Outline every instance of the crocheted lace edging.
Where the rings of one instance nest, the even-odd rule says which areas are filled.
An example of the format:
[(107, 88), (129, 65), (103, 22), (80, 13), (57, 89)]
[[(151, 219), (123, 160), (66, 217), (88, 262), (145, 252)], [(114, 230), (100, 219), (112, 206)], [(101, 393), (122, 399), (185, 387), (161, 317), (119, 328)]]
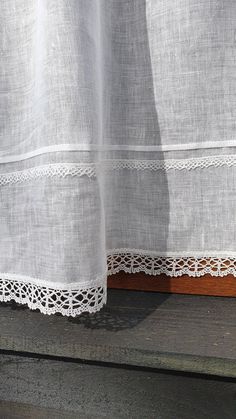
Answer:
[(179, 159), (148, 160), (121, 159), (119, 160), (115, 159), (105, 161), (105, 167), (111, 170), (127, 169), (146, 170), (150, 170), (154, 171), (161, 170), (165, 171), (176, 170), (180, 171), (183, 170), (187, 170), (202, 169), (212, 167), (218, 167), (227, 166), (229, 167), (236, 166), (236, 155), (217, 155), (219, 156), (196, 157), (193, 158)]
[(62, 287), (58, 284), (48, 286), (48, 283), (34, 278), (24, 278), (9, 274), (0, 274), (0, 302), (8, 302), (12, 300), (20, 304), (25, 304), (32, 310), (38, 309), (41, 313), (50, 315), (52, 314), (59, 313), (65, 316), (70, 316), (74, 317), (84, 312), (93, 313), (100, 310), (106, 302), (107, 296), (106, 275), (96, 283), (86, 286), (84, 285), (74, 284)]
[[(106, 302), (107, 296), (107, 291), (106, 274), (96, 282), (79, 285), (79, 284), (64, 285), (48, 283), (37, 279), (8, 274), (0, 274), (0, 301), (5, 302), (13, 300), (17, 303), (25, 304), (31, 309), (37, 309), (44, 314), (52, 314), (59, 313), (65, 316), (70, 316), (74, 317), (84, 312), (94, 313), (100, 310)], [(115, 274), (121, 271), (132, 273), (143, 272), (152, 276), (163, 274), (174, 277), (179, 277), (186, 274), (192, 277), (198, 277), (208, 274), (218, 277), (223, 277), (229, 274), (236, 276), (236, 257), (178, 257), (160, 256), (139, 252), (132, 251), (118, 250), (110, 252), (107, 257), (108, 275)]]
[(116, 274), (121, 271), (128, 273), (134, 273), (143, 272), (149, 275), (153, 275), (154, 276), (162, 274), (173, 277), (178, 277), (183, 275), (187, 275), (191, 277), (200, 277), (206, 274), (210, 274), (211, 276), (222, 277), (231, 274), (236, 277), (236, 257), (199, 257), (189, 256), (178, 257), (153, 255), (135, 251), (133, 252), (127, 249), (127, 251), (123, 250), (114, 251), (109, 253), (107, 258), (108, 266), (108, 275)]
[(43, 178), (51, 178), (53, 177), (64, 178), (68, 176), (74, 177), (77, 176), (81, 176), (96, 177), (96, 169), (95, 164), (91, 163), (81, 163), (77, 164), (71, 163), (56, 163), (54, 164), (42, 165), (27, 169), (13, 172), (5, 173), (0, 174), (0, 186), (4, 186), (10, 184), (20, 183), (34, 179)]
[(220, 156), (213, 156), (197, 158), (183, 159), (150, 160), (118, 159), (104, 160), (94, 163), (59, 163), (43, 165), (7, 173), (0, 173), (0, 186), (11, 184), (20, 183), (34, 179), (43, 178), (49, 178), (56, 177), (60, 178), (80, 176), (96, 177), (98, 170), (120, 170), (124, 169), (135, 170), (149, 170), (154, 171), (161, 170), (165, 171), (176, 170), (185, 170), (202, 169), (212, 167), (218, 167), (227, 166), (229, 167), (236, 166), (236, 156), (232, 155), (224, 155)]

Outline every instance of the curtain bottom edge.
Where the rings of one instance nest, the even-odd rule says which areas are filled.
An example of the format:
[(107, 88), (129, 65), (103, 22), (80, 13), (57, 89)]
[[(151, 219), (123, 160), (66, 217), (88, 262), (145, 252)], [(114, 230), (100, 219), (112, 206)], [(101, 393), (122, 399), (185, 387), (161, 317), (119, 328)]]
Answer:
[(34, 310), (38, 309), (41, 313), (49, 315), (59, 313), (64, 316), (68, 316), (75, 317), (85, 312), (94, 313), (100, 310), (107, 303), (107, 274), (112, 275), (122, 271), (128, 273), (136, 273), (141, 272), (153, 276), (164, 274), (168, 277), (180, 277), (184, 274), (194, 278), (198, 278), (208, 274), (215, 277), (224, 277), (228, 275), (232, 275), (236, 278), (236, 257), (181, 257), (169, 257), (144, 254), (129, 252), (111, 252), (107, 257), (108, 272), (103, 275), (99, 279), (87, 284), (81, 283), (64, 285), (60, 287), (49, 282), (14, 274), (0, 273), (0, 302), (7, 302), (14, 301), (17, 303), (27, 305), (30, 309)]

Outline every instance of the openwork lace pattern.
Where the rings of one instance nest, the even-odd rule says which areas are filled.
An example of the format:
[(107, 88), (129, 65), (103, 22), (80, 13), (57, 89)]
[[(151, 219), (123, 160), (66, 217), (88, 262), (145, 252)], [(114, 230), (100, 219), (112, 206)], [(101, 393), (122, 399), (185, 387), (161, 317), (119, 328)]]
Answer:
[[(65, 316), (77, 316), (84, 312), (94, 313), (100, 310), (106, 302), (107, 298), (107, 290), (106, 275), (99, 279), (99, 283), (94, 283), (90, 285), (50, 286), (46, 282), (33, 278), (21, 278), (16, 275), (6, 274), (0, 274), (0, 301), (6, 302), (13, 300), (17, 303), (25, 304), (31, 309), (37, 309), (41, 312), (48, 315), (52, 314), (59, 313)], [(109, 252), (107, 256), (108, 276), (123, 271), (129, 273), (135, 273), (142, 272), (154, 276), (162, 274), (173, 277), (179, 277), (185, 274), (191, 277), (200, 277), (207, 274), (217, 277), (223, 277), (230, 274), (236, 276), (236, 257), (180, 257), (158, 256), (151, 254), (146, 254), (141, 251), (132, 251), (128, 249), (117, 250)]]
[(230, 274), (234, 275), (236, 278), (236, 258), (226, 257), (180, 257), (158, 256), (145, 254), (140, 251), (140, 253), (127, 250), (128, 251), (122, 250), (110, 253), (107, 258), (108, 264), (108, 275), (115, 274), (121, 271), (129, 273), (134, 273), (143, 272), (150, 275), (155, 275), (166, 274), (167, 276), (178, 277), (185, 274), (192, 277), (199, 277), (208, 274), (218, 277), (223, 277)]
[(36, 284), (37, 280), (34, 279), (26, 281), (15, 278), (10, 278), (10, 275), (2, 273), (0, 281), (0, 301), (5, 302), (13, 300), (17, 303), (25, 304), (32, 309), (39, 309), (42, 313), (50, 315), (52, 314), (59, 313), (65, 316), (70, 316), (74, 317), (84, 312), (93, 313), (101, 309), (106, 302), (107, 293), (106, 288), (106, 279), (104, 278), (102, 285), (96, 286), (66, 289), (53, 288), (42, 284), (43, 283)]
[(195, 158), (183, 159), (174, 159), (152, 160), (132, 160), (134, 159), (113, 160), (107, 161), (107, 167), (114, 170), (125, 169), (148, 170), (156, 171), (157, 170), (162, 170), (166, 171), (173, 170), (185, 170), (202, 169), (212, 167), (219, 167), (226, 166), (231, 167), (236, 165), (236, 156), (232, 155), (222, 155), (218, 156), (212, 156)]
[(2, 186), (10, 184), (20, 183), (31, 180), (45, 177), (48, 178), (56, 177), (60, 178), (64, 178), (68, 176), (74, 177), (81, 176), (96, 177), (96, 168), (94, 163), (80, 163), (76, 164), (72, 163), (57, 163), (55, 164), (51, 164), (39, 166), (19, 171), (7, 173), (0, 174), (0, 185)]
[(40, 178), (51, 178), (53, 177), (64, 178), (68, 176), (75, 177), (81, 176), (96, 177), (99, 170), (100, 171), (105, 171), (126, 169), (133, 170), (145, 170), (156, 171), (161, 170), (165, 171), (176, 170), (180, 171), (185, 170), (202, 169), (212, 167), (218, 167), (227, 166), (229, 167), (236, 166), (236, 156), (232, 155), (224, 155), (222, 156), (212, 156), (200, 158), (180, 159), (152, 160), (119, 159), (102, 160), (94, 163), (59, 163), (43, 165), (27, 169), (6, 173), (0, 173), (0, 186), (24, 182)]

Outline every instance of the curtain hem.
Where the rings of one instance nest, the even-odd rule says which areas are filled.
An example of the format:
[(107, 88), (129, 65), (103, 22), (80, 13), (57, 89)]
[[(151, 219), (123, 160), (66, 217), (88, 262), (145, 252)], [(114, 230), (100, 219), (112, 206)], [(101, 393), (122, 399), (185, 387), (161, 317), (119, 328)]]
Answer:
[(109, 252), (107, 256), (108, 273), (103, 275), (94, 281), (88, 281), (81, 283), (62, 284), (50, 282), (15, 274), (0, 273), (0, 302), (7, 302), (14, 300), (16, 303), (25, 304), (32, 310), (38, 309), (41, 313), (49, 315), (59, 313), (65, 316), (77, 316), (84, 312), (94, 313), (100, 310), (107, 302), (107, 275), (115, 274), (121, 271), (128, 273), (135, 273), (142, 272), (149, 275), (156, 276), (163, 274), (174, 277), (180, 277), (184, 275), (197, 278), (207, 274), (217, 277), (224, 277), (230, 274), (236, 277), (236, 257), (229, 257), (225, 256), (221, 257), (213, 256), (164, 256), (156, 255), (152, 252), (138, 250), (124, 249), (118, 249)]

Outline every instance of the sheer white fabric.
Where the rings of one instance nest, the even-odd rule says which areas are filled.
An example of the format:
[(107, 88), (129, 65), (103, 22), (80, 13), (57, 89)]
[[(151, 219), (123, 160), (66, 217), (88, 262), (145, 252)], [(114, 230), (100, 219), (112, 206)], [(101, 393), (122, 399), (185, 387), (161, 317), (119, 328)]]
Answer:
[(203, 0), (1, 0), (0, 5), (0, 227), (0, 301), (7, 301), (12, 299), (48, 314), (59, 312), (65, 315), (75, 316), (85, 311), (98, 311), (106, 301), (107, 274), (123, 271), (179, 276), (184, 273), (197, 277), (207, 273), (218, 276), (236, 273), (236, 231), (235, 227), (236, 181), (235, 127), (236, 123), (236, 51), (235, 47), (236, 1)]

